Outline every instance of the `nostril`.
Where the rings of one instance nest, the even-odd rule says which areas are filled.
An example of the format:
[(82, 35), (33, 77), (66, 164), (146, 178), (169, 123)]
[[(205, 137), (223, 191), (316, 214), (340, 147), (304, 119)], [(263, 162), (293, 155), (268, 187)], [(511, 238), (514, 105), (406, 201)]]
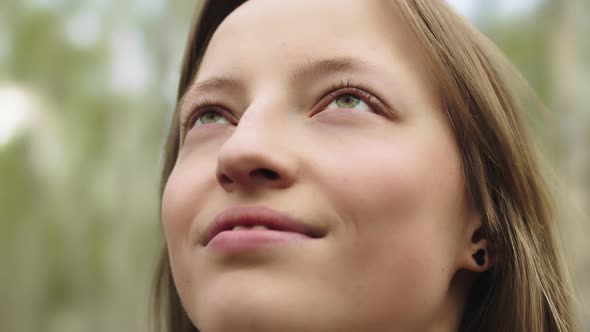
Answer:
[(269, 169), (258, 169), (256, 170), (255, 170), (250, 173), (252, 177), (260, 177), (271, 180), (276, 180), (280, 178), (280, 177), (278, 173)]
[(221, 183), (225, 185), (228, 185), (233, 183), (233, 179), (232, 181), (227, 175), (223, 174), (221, 174), (220, 179)]

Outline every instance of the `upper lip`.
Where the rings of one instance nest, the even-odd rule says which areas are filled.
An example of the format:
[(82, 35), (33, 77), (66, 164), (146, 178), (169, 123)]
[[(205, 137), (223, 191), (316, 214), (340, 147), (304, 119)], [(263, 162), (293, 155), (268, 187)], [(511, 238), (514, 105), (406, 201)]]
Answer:
[(323, 231), (317, 228), (299, 221), (286, 214), (264, 207), (233, 207), (225, 210), (218, 214), (207, 227), (201, 239), (201, 244), (206, 245), (218, 234), (227, 230), (231, 230), (236, 226), (248, 226), (263, 225), (269, 229), (303, 234), (311, 238), (319, 238), (325, 235)]

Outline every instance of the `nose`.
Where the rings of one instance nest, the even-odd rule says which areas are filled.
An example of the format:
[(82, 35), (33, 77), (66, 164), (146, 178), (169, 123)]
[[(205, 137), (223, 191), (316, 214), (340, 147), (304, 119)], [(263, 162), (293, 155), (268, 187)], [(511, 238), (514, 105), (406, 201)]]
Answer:
[(232, 135), (220, 148), (218, 156), (216, 174), (217, 180), (221, 187), (228, 192), (239, 190), (247, 191), (269, 189), (280, 189), (290, 187), (296, 180), (297, 168), (293, 150), (286, 148), (287, 144), (284, 138), (285, 134), (283, 130), (280, 134), (276, 123), (274, 127), (272, 123), (264, 123), (259, 121), (255, 126), (250, 123), (240, 122)]

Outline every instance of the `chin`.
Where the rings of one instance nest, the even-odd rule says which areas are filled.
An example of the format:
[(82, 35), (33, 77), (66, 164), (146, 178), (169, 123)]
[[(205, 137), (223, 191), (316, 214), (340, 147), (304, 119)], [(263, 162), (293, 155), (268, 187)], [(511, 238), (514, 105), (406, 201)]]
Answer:
[(213, 287), (208, 287), (204, 294), (198, 296), (197, 308), (189, 312), (189, 316), (201, 332), (277, 331), (302, 331), (302, 323), (306, 321), (305, 299), (300, 297), (302, 292), (294, 287), (279, 287), (276, 281), (272, 283), (258, 281), (254, 283), (243, 282), (223, 285), (219, 283)]

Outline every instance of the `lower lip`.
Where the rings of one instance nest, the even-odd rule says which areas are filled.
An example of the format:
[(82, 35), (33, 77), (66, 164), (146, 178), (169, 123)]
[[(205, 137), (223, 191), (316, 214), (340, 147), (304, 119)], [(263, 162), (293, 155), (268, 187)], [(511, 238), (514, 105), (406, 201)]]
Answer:
[(208, 247), (228, 253), (237, 253), (271, 245), (278, 245), (309, 239), (309, 237), (299, 233), (261, 229), (246, 229), (242, 230), (236, 230), (224, 231), (216, 235), (207, 245)]

